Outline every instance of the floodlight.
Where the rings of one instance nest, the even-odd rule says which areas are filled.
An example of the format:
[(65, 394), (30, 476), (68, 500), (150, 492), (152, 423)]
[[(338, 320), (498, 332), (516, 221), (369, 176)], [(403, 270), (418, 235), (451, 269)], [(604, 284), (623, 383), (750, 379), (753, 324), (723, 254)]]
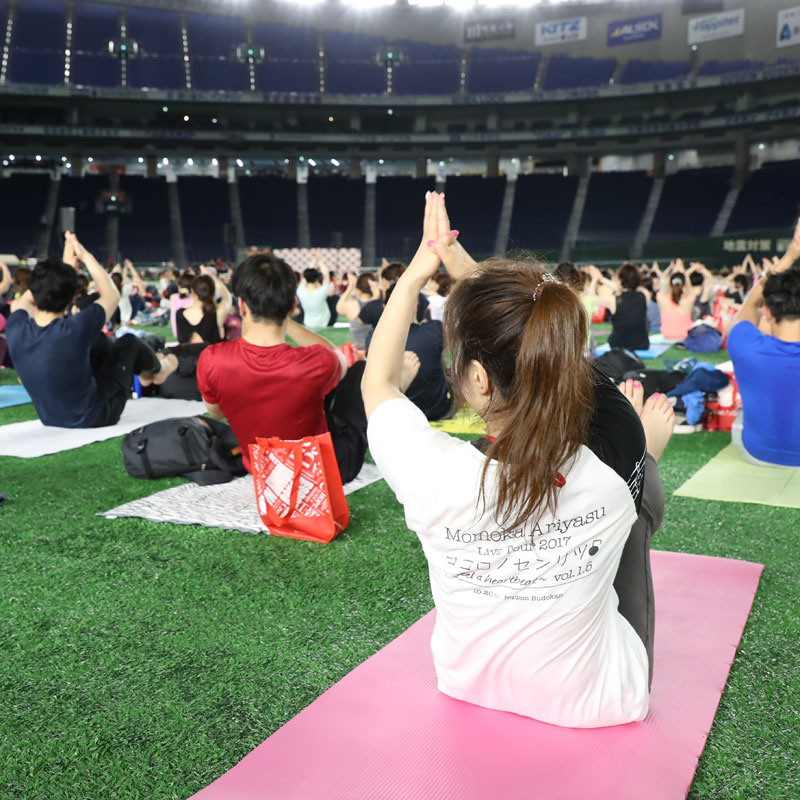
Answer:
[(35, 159), (39, 163), (42, 159), (41, 155), (37, 155), (36, 154)]
[(763, 143), (759, 143), (758, 148), (760, 150), (764, 150), (765, 148), (765, 144)]
[(15, 160), (15, 156), (12, 154), (11, 153), (8, 157), (9, 162), (10, 161), (14, 161)]
[(218, 162), (217, 158), (212, 158), (211, 162), (212, 166), (218, 166)]
[(165, 166), (169, 164), (169, 162), (168, 158), (164, 157), (163, 159), (162, 157), (162, 165)]
[(66, 162), (67, 161), (67, 157), (63, 156), (62, 155), (61, 160), (62, 162)]
[(388, 115), (393, 115), (393, 113), (394, 113), (392, 108), (390, 108), (386, 110)]
[(314, 167), (317, 165), (315, 160), (311, 158), (308, 159), (308, 164)]
[(333, 158), (331, 160), (331, 164), (336, 167), (340, 166), (340, 162), (337, 159)]
[(93, 157), (88, 157), (87, 159), (88, 163), (93, 163), (94, 160)]
[(162, 106), (162, 112), (166, 113), (167, 111), (168, 113), (168, 106), (164, 105), (166, 106)]
[(237, 159), (236, 161), (236, 165), (240, 168), (242, 168), (244, 165), (242, 160), (241, 159)]
[(194, 162), (192, 158), (190, 157), (188, 157), (186, 162), (187, 166), (194, 166)]
[(212, 124), (216, 124), (218, 123), (218, 119), (216, 118), (212, 118)]
[(384, 160), (385, 159), (379, 159), (378, 162), (381, 166), (382, 165), (385, 163)]
[(142, 157), (138, 157), (138, 163), (144, 163), (144, 158)]
[(188, 115), (184, 115), (183, 120), (184, 122), (188, 122), (190, 118)]

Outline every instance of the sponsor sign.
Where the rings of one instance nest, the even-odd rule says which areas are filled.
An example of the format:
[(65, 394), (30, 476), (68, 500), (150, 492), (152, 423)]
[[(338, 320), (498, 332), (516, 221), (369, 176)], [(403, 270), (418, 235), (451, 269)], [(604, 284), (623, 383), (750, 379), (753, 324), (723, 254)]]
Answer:
[(488, 40), (512, 38), (515, 36), (515, 21), (511, 18), (506, 18), (502, 19), (465, 22), (464, 35), (464, 40), (468, 43)]
[(691, 19), (688, 23), (688, 44), (695, 44), (742, 35), (744, 31), (745, 17), (745, 9), (743, 8)]
[(647, 40), (661, 38), (662, 34), (662, 14), (656, 14), (608, 23), (607, 42), (608, 47), (620, 45), (635, 43)]
[(535, 28), (535, 46), (541, 46), (551, 45), (586, 40), (587, 38), (587, 17), (568, 18), (549, 22), (538, 23)]
[(800, 6), (778, 11), (777, 18), (776, 43), (776, 48), (781, 48), (800, 44)]

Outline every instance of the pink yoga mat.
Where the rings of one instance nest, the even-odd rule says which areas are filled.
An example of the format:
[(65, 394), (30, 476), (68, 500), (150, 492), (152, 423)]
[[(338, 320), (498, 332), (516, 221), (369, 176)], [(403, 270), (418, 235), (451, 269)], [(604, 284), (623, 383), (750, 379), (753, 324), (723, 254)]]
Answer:
[(687, 795), (758, 586), (762, 565), (727, 559), (656, 551), (651, 554), (656, 600), (655, 666), (650, 712), (646, 721), (610, 728), (589, 730), (560, 728), (512, 714), (484, 709), (439, 694), (428, 644), (434, 620), (432, 612), (341, 680), (206, 789), (193, 796), (199, 800), (492, 800), (676, 800)]

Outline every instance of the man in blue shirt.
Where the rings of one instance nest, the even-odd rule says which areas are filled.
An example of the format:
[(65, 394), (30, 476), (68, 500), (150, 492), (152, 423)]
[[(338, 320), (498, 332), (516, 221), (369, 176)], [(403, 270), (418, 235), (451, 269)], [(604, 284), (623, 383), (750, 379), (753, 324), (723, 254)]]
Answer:
[[(734, 365), (735, 376), (742, 396), (743, 424), (734, 426), (733, 440), (748, 461), (769, 465), (800, 466), (800, 268), (793, 266), (800, 256), (800, 220), (787, 252), (771, 270), (769, 277), (754, 286), (738, 313), (726, 342)], [(758, 329), (760, 314), (763, 328), (770, 330), (768, 335)]]
[[(175, 355), (159, 356), (131, 333), (115, 340), (102, 333), (105, 324), (117, 308), (120, 295), (109, 275), (71, 232), (66, 232), (63, 259), (51, 258), (37, 264), (30, 277), (29, 288), (13, 305), (5, 328), (15, 369), (31, 397), (41, 422), (46, 425), (74, 428), (98, 427), (116, 424), (131, 393), (134, 374), (138, 374), (142, 384), (161, 383), (178, 367)], [(73, 317), (68, 315), (77, 291), (77, 272), (82, 262), (97, 287), (98, 299)]]

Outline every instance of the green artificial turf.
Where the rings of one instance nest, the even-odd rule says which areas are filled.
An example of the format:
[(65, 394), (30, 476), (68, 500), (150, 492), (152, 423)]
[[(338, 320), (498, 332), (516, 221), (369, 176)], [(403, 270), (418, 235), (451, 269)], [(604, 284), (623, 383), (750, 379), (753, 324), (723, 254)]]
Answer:
[[(432, 606), (426, 564), (416, 538), (405, 528), (402, 510), (383, 481), (350, 496), (351, 524), (331, 545), (317, 545), (288, 539), (128, 519), (106, 520), (95, 513), (181, 482), (177, 478), (143, 483), (124, 473), (117, 439), (33, 460), (0, 458), (0, 490), (9, 497), (0, 509), (0, 691), (3, 701), (0, 743), (0, 797), (21, 800), (48, 798), (185, 798), (211, 782), (336, 681), (409, 626)], [(724, 433), (674, 437), (660, 465), (668, 499), (665, 521), (654, 542), (656, 548), (752, 560), (766, 564), (758, 594), (689, 797), (743, 800), (798, 797), (800, 615), (800, 511), (752, 505), (715, 503), (671, 496), (672, 491), (728, 443)], [(34, 418), (32, 405), (0, 410), (0, 424)], [(1, 382), (14, 382), (14, 373), (0, 370)]]

